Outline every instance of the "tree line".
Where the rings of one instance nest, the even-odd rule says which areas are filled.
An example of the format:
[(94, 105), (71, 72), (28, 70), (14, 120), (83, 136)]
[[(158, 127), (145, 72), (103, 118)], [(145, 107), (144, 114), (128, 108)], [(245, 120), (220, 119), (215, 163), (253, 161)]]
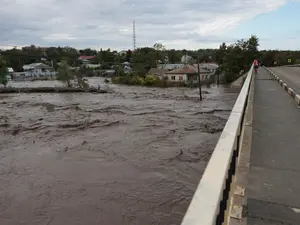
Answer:
[(261, 58), (260, 52), (258, 50), (259, 44), (259, 40), (254, 34), (247, 40), (241, 39), (234, 43), (235, 44), (227, 45), (226, 43), (222, 43), (219, 48), (216, 54), (216, 61), (219, 66), (217, 71), (217, 75), (224, 74), (224, 77), (227, 84), (231, 82), (244, 73), (249, 70), (251, 66), (254, 59), (258, 59)]
[(59, 63), (63, 60), (72, 66), (78, 66), (82, 63), (78, 58), (83, 55), (86, 56), (96, 56), (89, 62), (96, 64), (100, 63), (103, 67), (108, 69), (112, 66), (120, 63), (129, 62), (133, 64), (142, 64), (146, 67), (155, 67), (157, 63), (163, 62), (172, 63), (179, 63), (183, 55), (188, 55), (196, 58), (200, 53), (202, 61), (214, 61), (213, 55), (214, 56), (217, 49), (201, 49), (197, 51), (185, 50), (186, 49), (180, 50), (172, 49), (168, 50), (161, 44), (157, 43), (152, 47), (138, 48), (134, 53), (130, 50), (119, 52), (115, 50), (107, 49), (94, 50), (89, 48), (80, 50), (70, 47), (55, 47), (43, 48), (33, 45), (24, 47), (20, 49), (15, 48), (7, 50), (0, 50), (0, 53), (6, 62), (7, 67), (11, 67), (16, 71), (22, 71), (22, 65), (43, 61), (46, 64), (50, 62), (57, 68)]
[(94, 50), (89, 48), (80, 50), (70, 47), (55, 47), (43, 48), (33, 45), (24, 47), (20, 49), (15, 48), (6, 50), (0, 50), (0, 73), (3, 74), (7, 67), (11, 67), (16, 71), (22, 71), (22, 65), (40, 62), (54, 66), (56, 70), (59, 70), (59, 63), (63, 62), (68, 65), (74, 67), (79, 67), (83, 64), (78, 58), (83, 55), (88, 56), (96, 56), (89, 62), (93, 64), (101, 64), (101, 69), (110, 69), (125, 62), (129, 62), (132, 66), (135, 75), (144, 76), (150, 68), (158, 67), (157, 64), (180, 63), (182, 56), (187, 55), (192, 58), (186, 63), (207, 62), (215, 62), (220, 66), (216, 74), (224, 74), (226, 82), (230, 82), (240, 75), (243, 71), (247, 71), (253, 59), (258, 59), (264, 66), (278, 66), (290, 64), (300, 63), (300, 51), (258, 50), (259, 44), (259, 39), (253, 35), (247, 40), (239, 40), (233, 44), (222, 43), (218, 49), (181, 50), (171, 49), (167, 49), (162, 43), (157, 43), (151, 47), (145, 47), (136, 49), (135, 51), (129, 50), (121, 52), (109, 49)]

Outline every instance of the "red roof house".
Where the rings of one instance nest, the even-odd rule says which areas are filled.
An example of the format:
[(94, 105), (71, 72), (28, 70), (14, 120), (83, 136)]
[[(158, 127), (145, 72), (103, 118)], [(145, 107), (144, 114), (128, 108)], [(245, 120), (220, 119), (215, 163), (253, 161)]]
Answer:
[(81, 56), (80, 55), (79, 60), (90, 60), (94, 58), (96, 58), (96, 56)]

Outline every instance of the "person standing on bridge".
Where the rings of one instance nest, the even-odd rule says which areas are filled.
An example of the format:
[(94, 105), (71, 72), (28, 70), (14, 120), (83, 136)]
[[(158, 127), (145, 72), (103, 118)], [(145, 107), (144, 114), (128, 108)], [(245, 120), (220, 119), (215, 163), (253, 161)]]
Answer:
[(254, 60), (254, 66), (255, 72), (257, 75), (258, 66), (259, 68), (259, 63), (257, 59)]

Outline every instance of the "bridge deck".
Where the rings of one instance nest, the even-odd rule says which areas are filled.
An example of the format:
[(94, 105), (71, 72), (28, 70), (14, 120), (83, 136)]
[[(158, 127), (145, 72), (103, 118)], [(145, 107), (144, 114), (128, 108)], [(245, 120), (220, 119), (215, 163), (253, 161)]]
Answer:
[(261, 68), (255, 80), (253, 123), (253, 127), (252, 146), (248, 189), (247, 187), (248, 225), (300, 225), (300, 110), (297, 106), (294, 101), (280, 86), (276, 81), (272, 79), (265, 70)]

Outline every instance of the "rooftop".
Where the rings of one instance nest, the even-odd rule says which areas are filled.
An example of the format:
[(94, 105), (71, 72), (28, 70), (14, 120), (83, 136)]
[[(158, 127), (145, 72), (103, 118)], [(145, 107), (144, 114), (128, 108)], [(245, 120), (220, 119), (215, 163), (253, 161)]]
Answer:
[(182, 67), (184, 64), (180, 63), (176, 64), (159, 64), (158, 63), (157, 68), (162, 69), (166, 69), (171, 70)]
[[(202, 63), (201, 62), (200, 67), (203, 68), (211, 70), (214, 70), (218, 68), (219, 67), (218, 64), (214, 63)], [(194, 64), (194, 66), (197, 66), (197, 64)]]
[[(167, 72), (167, 74), (193, 74), (198, 73), (198, 71), (197, 67), (196, 67), (192, 65), (184, 65), (183, 67), (175, 69), (171, 71)], [(209, 73), (209, 71), (203, 68), (200, 68), (200, 73)]]
[(94, 58), (97, 56), (80, 56), (79, 59), (84, 60), (89, 60)]
[(23, 69), (26, 70), (33, 69), (39, 67), (47, 68), (51, 68), (51, 66), (49, 66), (43, 63), (31, 63), (33, 64), (23, 65)]
[(153, 74), (157, 75), (164, 74), (170, 71), (167, 69), (152, 68), (148, 71), (149, 74)]

